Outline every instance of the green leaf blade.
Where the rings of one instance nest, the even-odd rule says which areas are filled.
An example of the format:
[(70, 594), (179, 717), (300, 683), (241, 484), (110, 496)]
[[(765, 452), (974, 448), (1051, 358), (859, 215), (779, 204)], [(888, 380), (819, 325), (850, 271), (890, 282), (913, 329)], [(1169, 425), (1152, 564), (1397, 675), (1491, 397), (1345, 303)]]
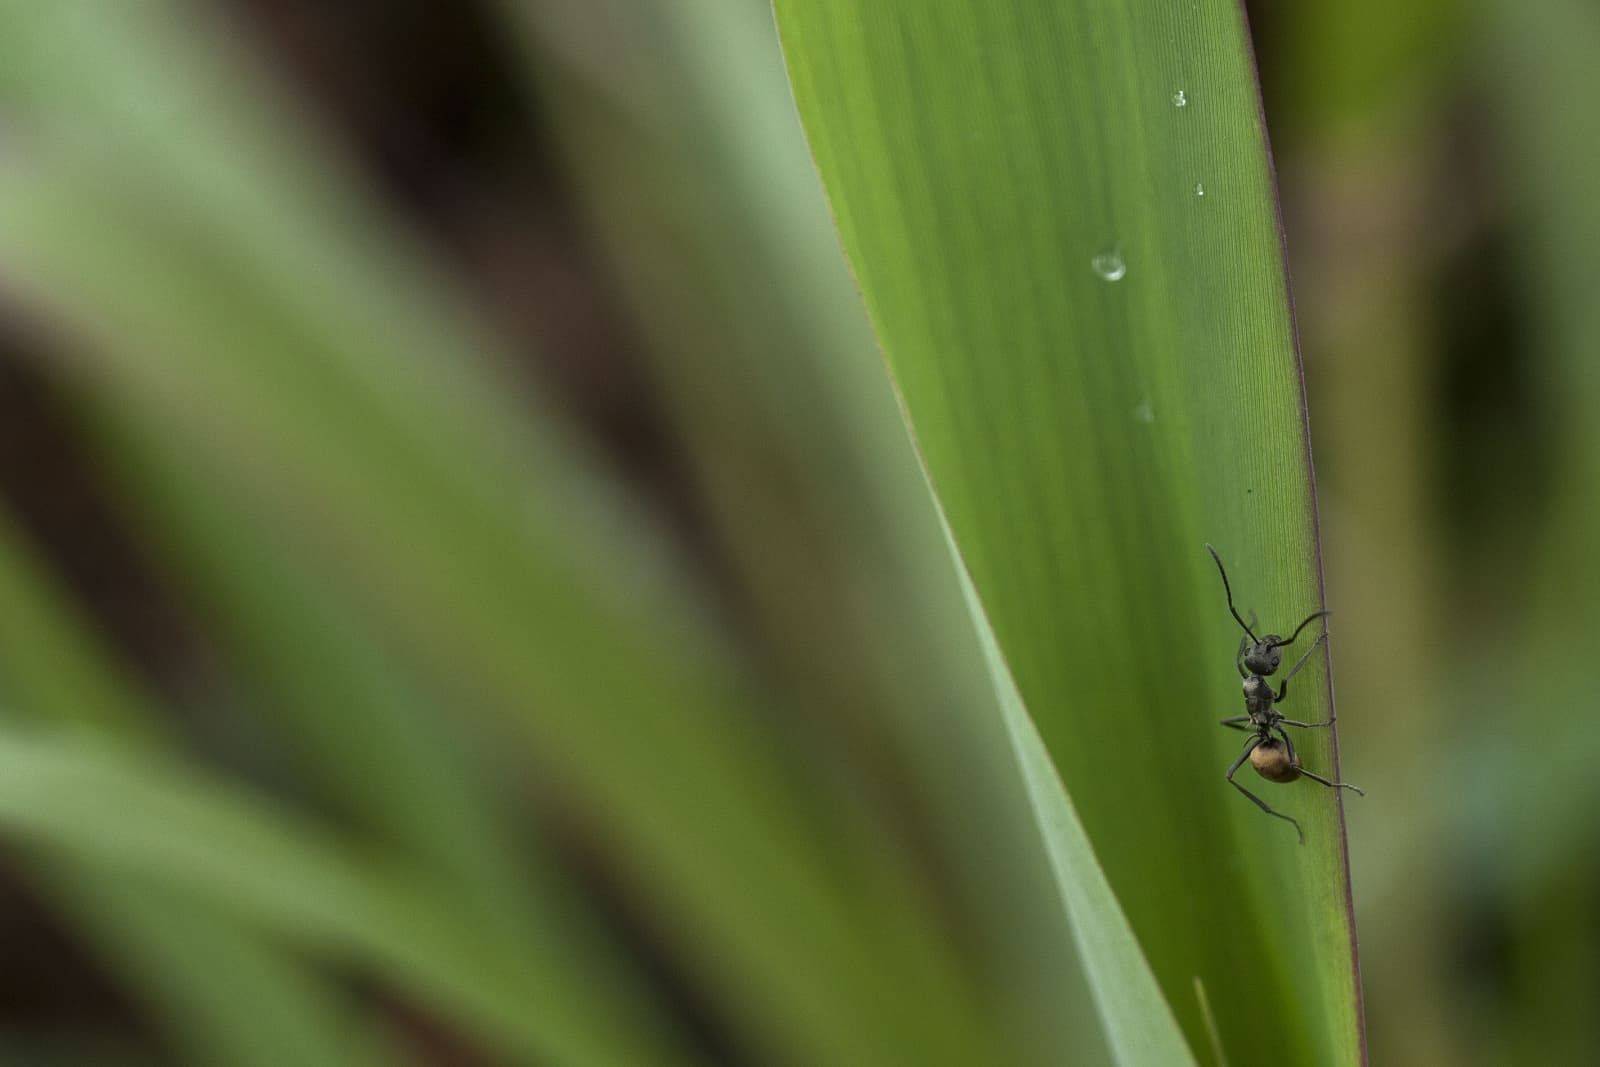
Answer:
[[(1230, 565), (1241, 606), (1281, 633), (1322, 605), (1301, 383), (1272, 181), (1245, 27), (1237, 6), (1215, 3), (1184, 11), (1033, 3), (785, 3), (777, 3), (795, 94), (849, 254), (920, 449), (1004, 656), (1192, 1048), (1211, 1047), (1194, 979), (1206, 987), (1225, 1052), (1236, 1061), (1356, 1062), (1362, 1055), (1339, 800), (1312, 783), (1250, 785), (1306, 825), (1307, 848), (1221, 781), (1243, 738), (1215, 725), (1240, 710), (1231, 657), (1237, 634), (1203, 543), (1215, 542)], [(1285, 713), (1312, 722), (1332, 714), (1325, 660), (1319, 655), (1297, 679)], [(1295, 740), (1309, 769), (1336, 776), (1331, 737), (1316, 731)]]

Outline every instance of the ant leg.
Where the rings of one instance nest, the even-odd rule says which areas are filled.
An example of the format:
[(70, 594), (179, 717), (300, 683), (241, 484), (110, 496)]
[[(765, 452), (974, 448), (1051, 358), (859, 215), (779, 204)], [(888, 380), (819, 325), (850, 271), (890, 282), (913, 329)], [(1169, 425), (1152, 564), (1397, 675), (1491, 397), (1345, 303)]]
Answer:
[(1293, 726), (1303, 728), (1314, 728), (1327, 727), (1332, 725), (1333, 721), (1332, 719), (1320, 722), (1310, 723), (1279, 718), (1278, 724)]
[(1303, 775), (1330, 787), (1339, 787), (1352, 789), (1364, 797), (1365, 793), (1360, 787), (1347, 783), (1335, 783), (1311, 771), (1300, 764), (1291, 739), (1287, 733), (1275, 724), (1274, 728), (1286, 744), (1289, 758), (1292, 765)]
[(1275, 727), (1278, 734), (1284, 742), (1289, 760), (1292, 766), (1299, 767), (1299, 761), (1292, 740), (1285, 731), (1279, 727)]
[(1327, 635), (1325, 631), (1291, 669), (1284, 677), (1277, 693), (1274, 699), (1274, 703), (1281, 702), (1286, 695), (1288, 681), (1303, 668), (1319, 646), (1326, 641)]
[(1296, 663), (1284, 677), (1285, 683), (1301, 670), (1315, 652), (1317, 648), (1326, 642), (1328, 634), (1324, 631), (1302, 657)]
[(1250, 740), (1226, 773), (1227, 778), (1231, 782), (1233, 775), (1248, 757), (1253, 750), (1265, 740), (1258, 736)]
[(1331, 788), (1344, 788), (1351, 789), (1364, 797), (1365, 791), (1359, 787), (1349, 783), (1331, 781), (1302, 767), (1300, 767), (1301, 774)]
[(1253, 728), (1249, 724), (1251, 721), (1250, 716), (1246, 715), (1221, 719), (1219, 724), (1241, 730), (1248, 730)]
[(1304, 835), (1299, 823), (1291, 817), (1276, 811), (1233, 779), (1234, 775), (1250, 754), (1265, 739), (1258, 737), (1252, 739), (1226, 773), (1226, 780), (1267, 814), (1289, 821), (1296, 829), (1300, 844), (1304, 844)]
[(1255, 795), (1233, 780), (1230, 775), (1228, 781), (1232, 785), (1248, 799), (1269, 815), (1288, 821), (1295, 827), (1299, 844), (1304, 845), (1304, 835), (1299, 823), (1294, 818), (1276, 811)]

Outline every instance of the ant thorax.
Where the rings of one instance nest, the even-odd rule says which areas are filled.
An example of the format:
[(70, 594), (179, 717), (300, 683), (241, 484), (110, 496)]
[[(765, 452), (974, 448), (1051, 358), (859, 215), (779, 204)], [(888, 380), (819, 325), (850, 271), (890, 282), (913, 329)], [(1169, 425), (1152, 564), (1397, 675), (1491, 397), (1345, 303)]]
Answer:
[(1275, 698), (1270, 683), (1264, 678), (1258, 675), (1252, 675), (1244, 679), (1242, 685), (1247, 711), (1253, 718), (1271, 713)]

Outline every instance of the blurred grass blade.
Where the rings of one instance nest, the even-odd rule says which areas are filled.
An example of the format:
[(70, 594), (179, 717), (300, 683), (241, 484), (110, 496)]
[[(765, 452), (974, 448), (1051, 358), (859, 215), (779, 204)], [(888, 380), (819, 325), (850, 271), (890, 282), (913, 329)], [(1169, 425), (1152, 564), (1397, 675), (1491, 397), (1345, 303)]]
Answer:
[[(355, 1027), (343, 1033), (335, 1018), (349, 1010), (346, 995), (272, 946), (243, 935), (213, 917), (193, 911), (160, 892), (127, 883), (93, 862), (41, 864), (31, 880), (43, 888), (50, 903), (74, 921), (114, 971), (129, 977), (175, 1046), (186, 1049), (197, 1062), (262, 1063), (382, 1063), (356, 1044)], [(154, 747), (164, 732), (162, 722), (137, 685), (97, 645), (87, 625), (35, 561), (7, 514), (0, 510), (0, 654), (9, 716), (113, 736), (134, 747)], [(252, 1004), (255, 1015), (239, 1011), (240, 1003)], [(218, 973), (230, 975), (227, 986), (217, 983)]]
[(245, 1067), (278, 1067), (289, 1063), (311, 1067), (397, 1067), (413, 1062), (381, 1035), (376, 1014), (363, 1020), (356, 1008), (358, 996), (338, 988), (334, 976), (316, 973), (301, 953), (286, 945), (276, 944), (194, 902), (185, 894), (154, 888), (117, 866), (84, 862), (47, 864), (53, 903), (65, 906), (155, 1018), (172, 1049), (190, 1063), (223, 1063)]
[(620, 968), (602, 968), (596, 920), (517, 819), (509, 803), (515, 787), (474, 764), (473, 753), (490, 742), (454, 713), (452, 697), (440, 696), (372, 635), (343, 601), (327, 596), (315, 568), (289, 538), (275, 535), (240, 499), (237, 485), (204, 477), (204, 469), (161, 436), (142, 434), (127, 416), (103, 405), (85, 419), (106, 463), (125, 479), (128, 517), (160, 540), (203, 604), (207, 630), (221, 643), (242, 687), (260, 704), (261, 730), (272, 732), (319, 796), (393, 847), (450, 882), (453, 895), (485, 925), (529, 955), (557, 951), (574, 969), (597, 968), (582, 980), (620, 1000), (629, 977)]
[[(421, 996), (433, 992), (494, 1043), (527, 1051), (574, 1050), (573, 1055), (601, 1055), (656, 1062), (673, 1056), (670, 1037), (636, 994), (590, 956), (572, 956), (576, 935), (536, 937), (503, 914), (467, 906), (470, 896), (425, 849), (416, 866), (451, 886), (386, 922), (374, 907), (371, 926), (345, 917), (357, 931), (348, 942), (329, 939), (380, 968), (393, 967), (389, 979)], [(71, 728), (98, 744), (151, 754), (178, 747), (166, 721), (84, 625), (0, 512), (0, 582), (7, 608), (0, 626), (0, 660), (9, 666), (7, 681), (31, 720)], [(104, 898), (119, 891), (117, 880), (103, 876), (107, 864), (90, 855), (77, 865), (48, 864), (38, 873), (61, 906), (82, 922), (89, 937), (109, 953), (137, 944), (150, 959), (185, 957), (186, 945), (215, 961), (235, 949), (239, 973), (261, 985), (261, 1000), (279, 999), (285, 1007), (275, 1038), (310, 1048), (328, 1029), (316, 1020), (312, 996), (267, 946), (255, 945), (199, 914), (189, 928), (168, 920), (170, 901), (135, 886), (127, 904)], [(226, 1007), (206, 996), (214, 976), (168, 963), (150, 991), (159, 1008), (180, 999), (191, 1014), (184, 1037), (221, 1044), (232, 1029), (226, 1019), (202, 1009)], [(341, 892), (353, 882), (372, 898), (383, 880), (329, 849), (320, 858), (308, 844), (302, 851), (308, 862), (259, 868), (288, 886), (300, 877), (306, 894), (328, 891), (328, 903), (338, 912)], [(559, 1023), (531, 1028), (513, 1005), (536, 994)], [(455, 943), (442, 943), (408, 932), (437, 925), (448, 928)], [(279, 935), (300, 936), (292, 918), (268, 924)], [(243, 884), (235, 900), (218, 899), (217, 908), (250, 906)], [(112, 962), (128, 973), (142, 965), (130, 952)], [(216, 862), (231, 863), (226, 845), (213, 843)], [(605, 988), (603, 1007), (586, 990)], [(543, 917), (574, 921), (570, 911)], [(293, 855), (299, 846), (290, 840), (281, 846)], [(327, 997), (343, 997), (329, 986)]]
[(7, 833), (100, 870), (116, 871), (248, 921), (285, 941), (355, 955), (442, 1008), (490, 1044), (519, 1059), (547, 1056), (573, 1062), (655, 1063), (671, 1053), (665, 1046), (636, 1046), (628, 1029), (590, 1026), (584, 1010), (561, 994), (561, 983), (540, 977), (559, 974), (549, 961), (523, 958), (485, 933), (429, 880), (394, 865), (355, 862), (353, 850), (249, 797), (167, 762), (84, 741), (0, 735), (0, 823)]
[[(1363, 1054), (1340, 800), (1307, 780), (1269, 795), (1306, 826), (1307, 847), (1220, 781), (1241, 740), (1215, 723), (1239, 710), (1232, 656), (1237, 635), (1202, 543), (1215, 542), (1231, 566), (1236, 595), (1274, 630), (1290, 628), (1321, 602), (1302, 392), (1271, 176), (1245, 27), (1237, 4), (1114, 7), (1049, 0), (777, 2), (796, 99), (847, 250), (929, 472), (997, 640), (1118, 896), (1193, 1049), (1210, 1046), (1193, 979), (1208, 989), (1222, 1044), (1234, 1062), (1357, 1062)], [(1295, 680), (1291, 715), (1311, 722), (1331, 716), (1331, 690), (1321, 656)], [(1332, 736), (1318, 731), (1300, 745), (1307, 767), (1338, 775)]]
[(671, 1029), (651, 1006), (643, 977), (622, 961), (622, 949), (603, 931), (591, 901), (555, 864), (546, 844), (519, 822), (516, 784), (493, 773), (516, 765), (482, 762), (481, 749), (494, 743), (458, 712), (459, 695), (441, 695), (403, 656), (371, 634), (341, 598), (327, 597), (325, 584), (291, 537), (277, 536), (241, 499), (236, 485), (203, 476), (203, 469), (164, 438), (142, 434), (120, 413), (103, 408), (89, 419), (106, 463), (128, 480), (129, 517), (162, 540), (205, 604), (212, 639), (226, 638), (230, 661), (266, 721), (260, 727), (279, 735), (287, 758), (296, 759), (318, 795), (374, 833), (378, 841), (449, 885), (455, 904), (517, 955), (551, 961), (572, 985), (603, 991), (606, 1002), (664, 1030)]
[[(883, 819), (853, 818), (826, 790), (827, 772), (788, 758), (761, 706), (770, 700), (639, 544), (649, 522), (609, 499), (585, 460), (559, 440), (553, 420), (525, 417), (534, 402), (490, 372), (492, 353), (444, 285), (259, 94), (223, 41), (176, 17), (179, 7), (103, 4), (6, 18), (0, 48), (15, 53), (0, 79), (0, 96), (15, 113), (19, 153), (0, 158), (0, 279), (72, 338), (83, 385), (137, 415), (143, 432), (177, 440), (211, 477), (236, 480), (253, 516), (314, 560), (327, 596), (339, 597), (437, 683), (492, 719), (570, 805), (620, 881), (643, 890), (630, 900), (746, 1045), (768, 1056), (814, 1062), (977, 1061), (1001, 1041), (957, 932), (941, 924), (937, 889), (919, 880), (910, 851)], [(563, 1029), (545, 1040), (630, 1043), (633, 1033), (582, 1030), (615, 1008), (601, 991), (544, 969), (564, 1004), (509, 1037), (532, 1041), (554, 1019)], [(492, 981), (444, 990), (488, 1027), (509, 1024), (495, 1010), (516, 996)], [(452, 939), (451, 973), (503, 963)], [(256, 888), (240, 880), (219, 888), (246, 898)]]
[(164, 733), (161, 717), (139, 684), (106, 655), (83, 614), (63, 595), (6, 509), (0, 509), (0, 602), (6, 606), (0, 613), (0, 688), (13, 721), (40, 722), (77, 728), (89, 733), (113, 732), (130, 744), (158, 744)]
[[(1131, 1065), (1193, 1063), (1193, 1057), (1107, 881), (1070, 798), (1011, 677), (970, 578), (963, 568), (959, 577), (990, 668), (999, 703), (1029, 793), (1078, 949), (1090, 978), (1089, 984), (1110, 1049), (1118, 1062)], [(952, 536), (950, 543), (952, 557), (960, 558)]]

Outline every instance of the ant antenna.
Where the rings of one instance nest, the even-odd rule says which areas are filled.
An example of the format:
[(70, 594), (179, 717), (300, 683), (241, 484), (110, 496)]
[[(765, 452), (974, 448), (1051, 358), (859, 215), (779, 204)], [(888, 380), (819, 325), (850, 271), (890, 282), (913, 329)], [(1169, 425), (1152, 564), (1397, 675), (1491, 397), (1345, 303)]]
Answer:
[(1333, 613), (1328, 610), (1323, 610), (1312, 614), (1300, 624), (1289, 638), (1272, 642), (1270, 646), (1274, 648), (1287, 646), (1293, 643), (1303, 629), (1315, 619), (1327, 617)]
[(1208, 542), (1205, 546), (1212, 556), (1218, 567), (1224, 586), (1230, 612), (1251, 640), (1260, 643), (1258, 639), (1251, 629), (1240, 616), (1234, 607), (1231, 596), (1231, 590), (1222, 561), (1213, 547)]

